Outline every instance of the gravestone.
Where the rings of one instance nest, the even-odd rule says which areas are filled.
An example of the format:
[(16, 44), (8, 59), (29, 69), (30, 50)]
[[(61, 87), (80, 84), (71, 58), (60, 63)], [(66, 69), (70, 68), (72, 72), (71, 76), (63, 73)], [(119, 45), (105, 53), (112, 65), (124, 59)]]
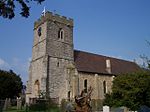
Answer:
[(66, 112), (73, 112), (74, 110), (74, 108), (72, 102), (68, 102), (66, 106)]
[(4, 105), (3, 110), (7, 110), (11, 105), (10, 98), (6, 98), (5, 101)]
[(21, 97), (19, 98), (17, 98), (17, 110), (21, 110), (22, 108), (22, 102)]
[(110, 110), (109, 106), (103, 106), (103, 112), (110, 112)]
[(144, 105), (142, 106), (141, 106), (138, 112), (150, 112), (150, 108)]
[(113, 108), (112, 107), (111, 112), (130, 112), (127, 107), (123, 107), (125, 106), (121, 107)]

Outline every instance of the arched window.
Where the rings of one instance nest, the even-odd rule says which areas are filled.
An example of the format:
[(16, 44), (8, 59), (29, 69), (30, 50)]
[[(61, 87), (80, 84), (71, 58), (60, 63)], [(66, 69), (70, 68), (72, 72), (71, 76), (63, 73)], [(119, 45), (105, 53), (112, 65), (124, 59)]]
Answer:
[(42, 32), (41, 34), (42, 31), (42, 28), (40, 27), (39, 26), (37, 33), (38, 31), (38, 36), (41, 36)]
[(103, 89), (105, 95), (107, 92), (106, 81), (103, 81)]
[(63, 40), (64, 38), (64, 30), (61, 28), (60, 27), (58, 34), (58, 39), (59, 39)]
[(39, 94), (40, 89), (40, 85), (39, 80), (36, 80), (34, 84), (35, 96), (38, 96)]

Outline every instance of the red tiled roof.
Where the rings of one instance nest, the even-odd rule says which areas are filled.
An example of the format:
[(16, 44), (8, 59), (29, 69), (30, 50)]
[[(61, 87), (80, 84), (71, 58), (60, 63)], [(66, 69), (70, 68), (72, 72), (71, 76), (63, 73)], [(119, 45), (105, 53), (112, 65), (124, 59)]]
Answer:
[(110, 57), (94, 54), (86, 52), (74, 50), (74, 57), (75, 65), (78, 71), (83, 72), (98, 73), (105, 74), (109, 74), (106, 69), (106, 60), (110, 60), (111, 66), (111, 74), (117, 75), (120, 74), (126, 73), (135, 72), (139, 70), (140, 70), (140, 68), (136, 63), (120, 59), (118, 59)]

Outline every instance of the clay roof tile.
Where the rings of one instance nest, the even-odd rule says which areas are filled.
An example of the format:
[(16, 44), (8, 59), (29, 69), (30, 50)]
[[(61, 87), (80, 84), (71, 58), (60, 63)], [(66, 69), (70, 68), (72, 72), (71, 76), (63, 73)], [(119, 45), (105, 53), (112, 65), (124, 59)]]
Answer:
[[(75, 65), (78, 71), (83, 72), (97, 73), (106, 74), (112, 74), (117, 75), (131, 72), (135, 72), (139, 70), (140, 70), (140, 68), (136, 63), (129, 61), (124, 60), (111, 57), (104, 56), (96, 54), (86, 52), (82, 51), (74, 50), (74, 59)], [(110, 60), (111, 72), (108, 72), (106, 68), (106, 60)]]

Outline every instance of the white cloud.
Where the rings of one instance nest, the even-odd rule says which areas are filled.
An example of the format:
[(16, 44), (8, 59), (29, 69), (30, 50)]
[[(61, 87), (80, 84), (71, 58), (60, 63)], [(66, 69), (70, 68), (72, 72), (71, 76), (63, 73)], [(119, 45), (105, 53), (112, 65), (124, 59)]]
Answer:
[(10, 65), (5, 61), (1, 58), (0, 59), (0, 69), (9, 70), (10, 69)]
[(139, 58), (138, 58), (134, 60), (136, 61), (135, 62), (139, 65), (143, 65), (143, 61), (144, 63), (143, 59)]
[(3, 59), (1, 57), (0, 60), (0, 69), (3, 70), (8, 70), (12, 69), (16, 74), (20, 74), (21, 77), (23, 82), (26, 83), (26, 82), (28, 78), (28, 71), (31, 59), (32, 58), (29, 58), (25, 60), (23, 60), (19, 58), (13, 58), (12, 61), (9, 62), (9, 63)]
[(5, 63), (5, 61), (1, 59), (0, 60), (0, 65), (4, 65)]
[(13, 69), (16, 73), (20, 74), (21, 78), (22, 76), (22, 80), (25, 84), (28, 78), (28, 72), (31, 59), (31, 57), (30, 57), (28, 58), (25, 60), (24, 60), (17, 58), (13, 58), (12, 61), (11, 65), (12, 67), (12, 71)]
[(23, 72), (27, 72), (28, 71), (29, 63), (29, 59), (25, 60), (22, 60), (18, 58), (13, 58), (12, 61), (11, 66), (12, 64), (12, 67), (17, 69), (19, 71)]
[(139, 57), (140, 58), (135, 59), (135, 61), (139, 66), (147, 68), (148, 66), (147, 61)]

